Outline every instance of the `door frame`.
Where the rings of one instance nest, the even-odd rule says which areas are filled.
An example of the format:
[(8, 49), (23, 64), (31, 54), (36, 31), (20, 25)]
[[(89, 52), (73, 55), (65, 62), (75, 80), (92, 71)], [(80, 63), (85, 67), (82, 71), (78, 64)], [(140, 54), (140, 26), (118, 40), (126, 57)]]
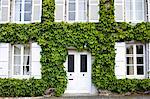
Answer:
[[(79, 52), (76, 50), (68, 50), (68, 54), (65, 62), (64, 65), (66, 73), (68, 74), (67, 69), (68, 71), (68, 66), (67, 68), (68, 64), (68, 55), (70, 54), (74, 54), (75, 56), (76, 57), (76, 56), (85, 55), (86, 53), (87, 57), (87, 64), (90, 66), (87, 66), (87, 74), (88, 72), (87, 76), (88, 74), (88, 78), (89, 82), (88, 80), (89, 84), (89, 90), (85, 91), (85, 90), (78, 91), (80, 90), (67, 90), (66, 88), (65, 93), (75, 93), (79, 94), (82, 93), (86, 93), (91, 94), (92, 92), (92, 76), (91, 78), (92, 74), (92, 58), (91, 53), (87, 51), (83, 51)], [(76, 66), (74, 64), (74, 70), (76, 70)], [(79, 61), (79, 59), (77, 60), (75, 60), (76, 58), (74, 60), (77, 61)], [(79, 66), (78, 70), (80, 68)], [(79, 72), (78, 72), (76, 73), (81, 73)], [(67, 84), (68, 86), (68, 83)]]

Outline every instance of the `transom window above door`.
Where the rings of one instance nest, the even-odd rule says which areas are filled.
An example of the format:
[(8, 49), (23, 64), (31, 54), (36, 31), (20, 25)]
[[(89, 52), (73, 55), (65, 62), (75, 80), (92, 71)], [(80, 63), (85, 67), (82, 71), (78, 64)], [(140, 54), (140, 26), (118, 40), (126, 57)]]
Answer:
[(55, 0), (56, 7), (55, 14), (55, 21), (61, 22), (59, 21), (75, 22), (98, 22), (99, 20), (99, 12), (98, 14), (99, 8), (99, 0)]
[(129, 76), (141, 76), (143, 75), (144, 77), (145, 73), (145, 48), (144, 44), (126, 44), (126, 75)]

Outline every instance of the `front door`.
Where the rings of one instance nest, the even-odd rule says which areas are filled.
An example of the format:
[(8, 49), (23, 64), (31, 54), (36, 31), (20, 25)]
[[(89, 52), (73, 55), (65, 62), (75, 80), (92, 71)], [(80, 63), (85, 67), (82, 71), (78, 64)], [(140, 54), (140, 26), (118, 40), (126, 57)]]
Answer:
[(68, 52), (68, 56), (66, 61), (65, 64), (65, 68), (67, 72), (68, 81), (67, 88), (65, 92), (66, 93), (91, 93), (91, 54), (85, 51), (83, 52), (78, 52), (74, 50), (69, 50)]

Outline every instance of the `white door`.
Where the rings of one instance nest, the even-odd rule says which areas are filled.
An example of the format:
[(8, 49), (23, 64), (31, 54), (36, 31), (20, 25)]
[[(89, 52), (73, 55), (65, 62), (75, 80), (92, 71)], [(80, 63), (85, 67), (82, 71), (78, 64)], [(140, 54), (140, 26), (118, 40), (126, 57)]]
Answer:
[(65, 64), (66, 69), (67, 73), (68, 81), (67, 88), (65, 92), (66, 93), (91, 93), (91, 54), (87, 52), (78, 52), (73, 50), (69, 50), (68, 52), (68, 56), (66, 61)]

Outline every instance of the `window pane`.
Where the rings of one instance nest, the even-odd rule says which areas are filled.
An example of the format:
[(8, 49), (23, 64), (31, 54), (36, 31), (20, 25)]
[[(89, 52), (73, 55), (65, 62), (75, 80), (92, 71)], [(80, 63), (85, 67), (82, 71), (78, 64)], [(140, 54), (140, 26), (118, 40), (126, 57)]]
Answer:
[(137, 66), (137, 75), (143, 75), (144, 74), (144, 70), (143, 66)]
[(68, 72), (74, 72), (74, 55), (68, 55)]
[(14, 65), (21, 65), (21, 56), (14, 56)]
[(69, 12), (69, 20), (75, 20), (75, 12)]
[(143, 64), (143, 57), (137, 57), (137, 64)]
[(29, 67), (30, 66), (23, 66), (23, 75), (29, 75), (30, 74)]
[(133, 45), (129, 45), (128, 47), (127, 45), (126, 52), (128, 54), (133, 54)]
[(20, 55), (21, 53), (21, 46), (19, 45), (14, 45), (14, 54), (16, 55)]
[(143, 45), (136, 45), (136, 53), (139, 54), (143, 54)]
[(86, 15), (87, 17), (86, 13), (87, 15), (87, 1), (85, 0), (81, 1), (79, 1), (79, 20), (86, 20)]
[(81, 64), (80, 72), (87, 72), (87, 55), (81, 55), (80, 58), (80, 66)]
[(69, 11), (75, 11), (75, 3), (69, 3)]
[(25, 45), (24, 48), (24, 55), (30, 55), (30, 45)]
[(127, 75), (134, 75), (134, 66), (127, 66)]
[(134, 62), (133, 57), (127, 57), (127, 64), (134, 64)]
[(30, 11), (31, 13), (32, 9), (32, 3), (30, 2), (28, 3), (26, 3), (25, 6), (25, 11)]
[(31, 21), (31, 13), (24, 13), (24, 21)]
[(24, 56), (23, 63), (25, 66), (28, 65), (30, 65), (30, 56)]
[(15, 3), (15, 21), (21, 21), (21, 17), (22, 5), (22, 1), (20, 0), (16, 0)]
[(20, 71), (20, 66), (14, 66), (14, 75), (20, 75), (20, 73), (21, 69)]

